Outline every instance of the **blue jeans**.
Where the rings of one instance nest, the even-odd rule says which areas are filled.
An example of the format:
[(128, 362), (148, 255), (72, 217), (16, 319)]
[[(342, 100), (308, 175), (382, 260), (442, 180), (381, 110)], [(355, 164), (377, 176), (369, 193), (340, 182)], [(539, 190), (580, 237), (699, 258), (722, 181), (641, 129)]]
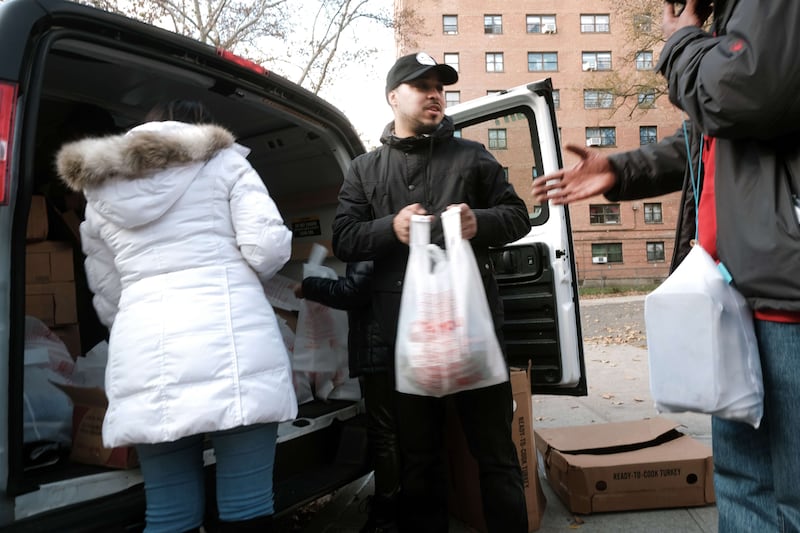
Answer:
[[(144, 480), (146, 499), (146, 533), (183, 532), (202, 526), (205, 507), (205, 490), (203, 460), (204, 436), (200, 434), (183, 438), (175, 442), (136, 445)], [(237, 521), (273, 514), (273, 471), (278, 423), (271, 423), (236, 428), (210, 434), (216, 457), (217, 502), (220, 520)]]
[(756, 320), (755, 327), (762, 365), (765, 392), (764, 416), (758, 430), (746, 424), (712, 417), (712, 437), (715, 473), (715, 486), (720, 533), (743, 532), (799, 532), (800, 526), (800, 325)]

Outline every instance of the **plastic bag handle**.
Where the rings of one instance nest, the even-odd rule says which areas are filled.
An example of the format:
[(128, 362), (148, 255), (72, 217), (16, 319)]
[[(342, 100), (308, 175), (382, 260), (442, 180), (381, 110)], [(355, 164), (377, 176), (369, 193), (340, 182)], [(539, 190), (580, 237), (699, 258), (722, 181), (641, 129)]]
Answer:
[(411, 215), (410, 227), (409, 246), (423, 246), (430, 243), (430, 217), (426, 215)]
[(459, 242), (462, 238), (461, 215), (461, 210), (460, 206), (452, 206), (445, 211), (441, 216), (445, 241), (445, 245), (448, 250)]

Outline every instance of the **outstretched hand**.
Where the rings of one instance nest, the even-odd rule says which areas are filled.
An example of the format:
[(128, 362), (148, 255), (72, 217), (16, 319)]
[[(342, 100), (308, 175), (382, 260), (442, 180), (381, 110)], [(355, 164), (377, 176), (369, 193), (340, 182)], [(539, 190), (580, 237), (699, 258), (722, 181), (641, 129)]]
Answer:
[(544, 203), (548, 200), (555, 205), (567, 204), (604, 193), (611, 189), (616, 182), (616, 176), (607, 156), (603, 155), (597, 150), (589, 150), (580, 146), (567, 144), (565, 149), (580, 157), (580, 161), (568, 169), (563, 169), (534, 179), (531, 193), (537, 203)]

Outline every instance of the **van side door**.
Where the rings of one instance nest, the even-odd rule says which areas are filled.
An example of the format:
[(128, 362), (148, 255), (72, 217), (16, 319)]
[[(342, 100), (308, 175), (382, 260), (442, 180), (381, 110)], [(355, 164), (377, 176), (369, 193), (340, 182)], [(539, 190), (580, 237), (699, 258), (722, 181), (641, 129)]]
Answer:
[(532, 393), (571, 395), (586, 395), (587, 391), (574, 256), (568, 210), (563, 206), (534, 204), (529, 194), (533, 178), (563, 167), (550, 78), (448, 107), (446, 112), (455, 121), (456, 135), (479, 142), (488, 148), (503, 166), (507, 177), (528, 206), (532, 229), (525, 238), (492, 251), (492, 262), (504, 304), (505, 316), (504, 331), (508, 364), (512, 367), (531, 368)]

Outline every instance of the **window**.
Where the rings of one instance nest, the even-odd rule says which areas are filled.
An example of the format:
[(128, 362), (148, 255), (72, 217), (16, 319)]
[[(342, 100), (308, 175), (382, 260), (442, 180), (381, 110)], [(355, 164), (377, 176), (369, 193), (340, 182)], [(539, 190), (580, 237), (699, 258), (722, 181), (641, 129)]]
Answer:
[(655, 103), (655, 89), (649, 88), (642, 91), (638, 93), (638, 106), (643, 107), (653, 107)]
[(457, 15), (443, 15), (443, 34), (453, 35), (458, 34), (458, 19)]
[(581, 15), (580, 18), (581, 32), (586, 33), (606, 33), (610, 32), (610, 16), (607, 14), (599, 14), (597, 15)]
[(558, 109), (560, 108), (560, 90), (556, 89), (552, 91), (552, 96), (555, 108)]
[(484, 15), (484, 34), (502, 34), (502, 15)]
[(602, 108), (607, 109), (613, 107), (614, 100), (614, 96), (612, 92), (607, 90), (587, 89), (584, 92), (584, 107), (587, 109), (597, 109)]
[(612, 68), (611, 52), (582, 52), (582, 68), (584, 71), (603, 70), (611, 70)]
[(590, 224), (620, 224), (620, 204), (592, 204), (590, 207)]
[(639, 131), (640, 141), (640, 145), (652, 144), (657, 142), (657, 126), (640, 126)]
[(509, 168), (506, 166), (504, 166), (503, 169), (505, 180), (507, 183), (509, 180)]
[(501, 94), (503, 92), (500, 90), (487, 90), (486, 93), (489, 96), (496, 96)]
[(647, 261), (665, 261), (664, 242), (647, 242), (646, 245)]
[(489, 149), (507, 149), (507, 129), (488, 129), (488, 145)]
[[(593, 263), (623, 263), (622, 247), (622, 243), (604, 243), (596, 244), (592, 243), (592, 253)], [(606, 258), (603, 260), (597, 260), (594, 258)]]
[(445, 64), (450, 66), (459, 73), (459, 53), (444, 53), (443, 58)]
[(556, 19), (555, 15), (526, 15), (526, 29), (527, 33), (556, 33)]
[(662, 215), (662, 203), (644, 203), (644, 222), (647, 224), (660, 224), (663, 222)]
[(653, 51), (641, 51), (637, 52), (635, 61), (637, 70), (653, 70)]
[(460, 129), (456, 129), (455, 131), (454, 129), (453, 136), (455, 138), (462, 138), (462, 130)]
[(558, 60), (556, 52), (528, 52), (528, 72), (545, 71), (558, 71)]
[(445, 96), (446, 108), (460, 103), (460, 91), (445, 91)]
[(590, 128), (586, 128), (586, 146), (616, 146), (616, 132), (614, 127), (592, 127)]
[(633, 16), (634, 31), (641, 33), (651, 33), (652, 29), (652, 16), (648, 14), (637, 14)]
[(486, 72), (503, 72), (503, 53), (491, 52), (485, 54)]

